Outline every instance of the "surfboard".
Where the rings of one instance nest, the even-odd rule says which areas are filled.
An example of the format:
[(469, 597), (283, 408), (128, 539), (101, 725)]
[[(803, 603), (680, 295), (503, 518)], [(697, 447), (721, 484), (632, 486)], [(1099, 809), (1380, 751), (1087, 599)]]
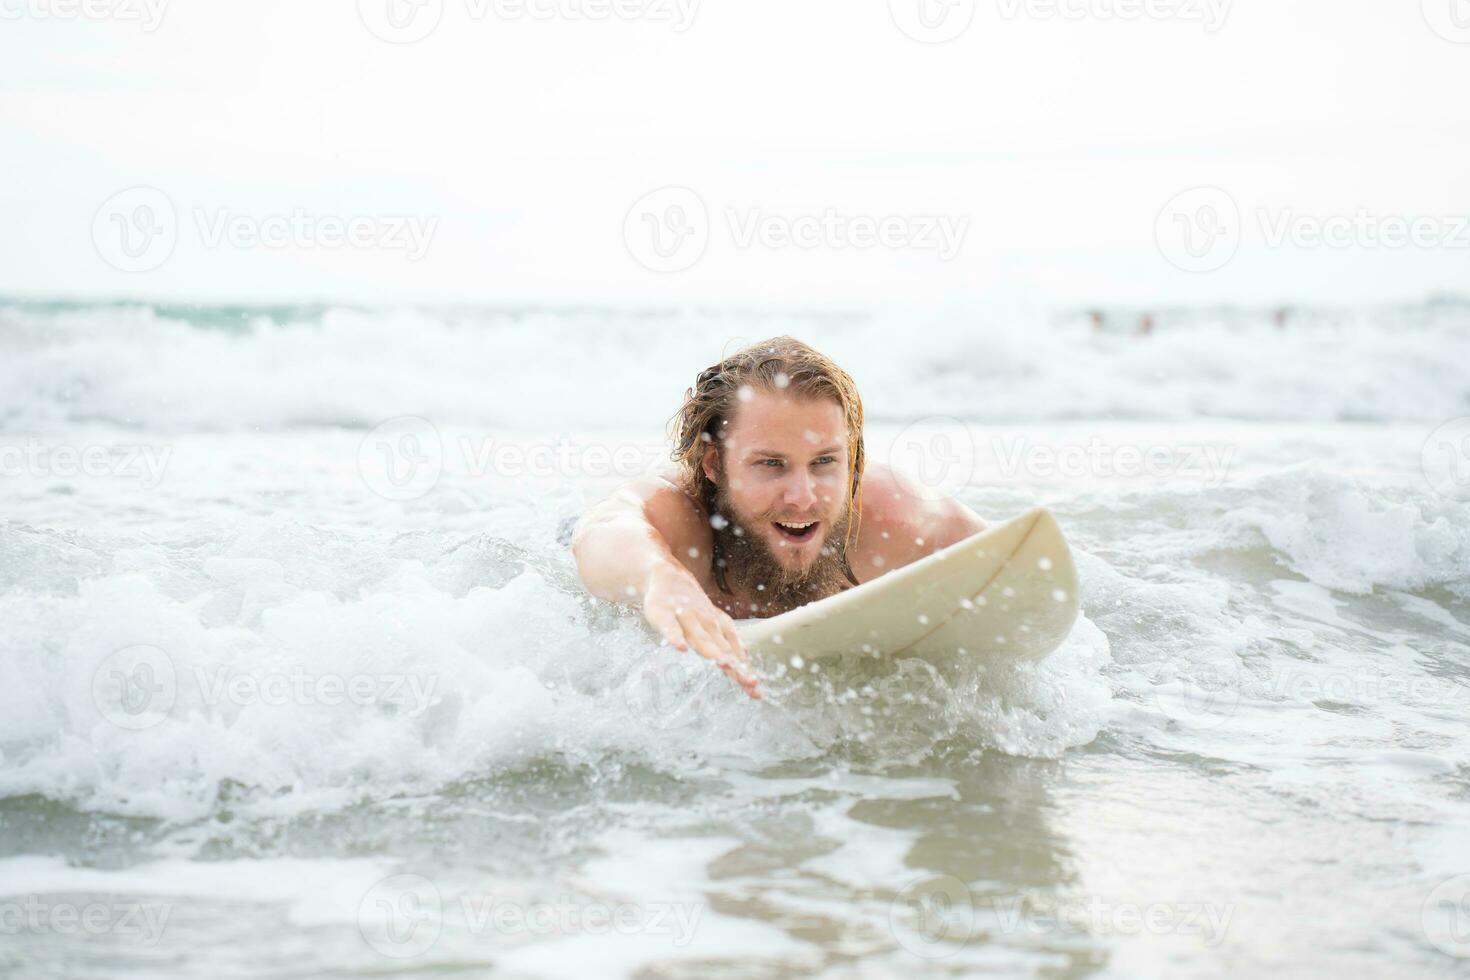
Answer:
[(1069, 547), (1053, 515), (1044, 508), (1035, 508), (901, 568), (827, 598), (771, 618), (739, 621), (735, 626), (747, 651), (763, 657), (814, 659), (852, 656), (925, 657), (946, 654), (1038, 659), (1052, 653), (1069, 634), (1079, 609), (1076, 572)]

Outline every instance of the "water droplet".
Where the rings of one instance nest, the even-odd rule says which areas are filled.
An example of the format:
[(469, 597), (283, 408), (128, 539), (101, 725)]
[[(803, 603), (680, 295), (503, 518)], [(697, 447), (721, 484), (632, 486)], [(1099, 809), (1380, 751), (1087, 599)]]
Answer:
[(748, 385), (741, 385), (737, 391), (737, 397), (742, 402), (749, 402), (754, 396), (754, 390)]
[(790, 660), (791, 667), (799, 670), (804, 666), (805, 662), (803, 658), (799, 655), (793, 655)]
[(919, 614), (917, 618), (918, 622), (922, 625), (927, 625), (929, 622), (929, 617), (924, 614)]
[(1068, 593), (1061, 589), (1056, 589), (1052, 591), (1051, 596), (1056, 602), (1065, 602), (1068, 598)]
[(1052, 570), (1053, 564), (1050, 558), (1042, 557), (1038, 562), (1038, 567), (1044, 571)]

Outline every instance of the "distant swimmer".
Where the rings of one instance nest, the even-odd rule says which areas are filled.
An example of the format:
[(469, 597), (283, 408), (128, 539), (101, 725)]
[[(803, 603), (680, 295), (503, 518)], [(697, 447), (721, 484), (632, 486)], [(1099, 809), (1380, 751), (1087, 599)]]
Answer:
[(753, 697), (760, 696), (733, 618), (770, 617), (831, 595), (905, 565), (986, 528), (977, 513), (953, 498), (929, 499), (914, 482), (886, 466), (865, 461), (862, 402), (853, 379), (830, 359), (793, 337), (777, 337), (746, 348), (701, 371), (671, 423), (674, 467), (665, 473), (632, 481), (592, 508), (578, 521), (571, 544), (579, 574), (590, 593), (608, 600), (639, 605), (648, 623), (671, 645), (712, 659)]

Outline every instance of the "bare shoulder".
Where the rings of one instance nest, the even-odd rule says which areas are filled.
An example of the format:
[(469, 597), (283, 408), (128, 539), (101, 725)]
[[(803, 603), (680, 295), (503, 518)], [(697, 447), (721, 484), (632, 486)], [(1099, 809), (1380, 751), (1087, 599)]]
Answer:
[(608, 497), (588, 509), (577, 525), (579, 533), (600, 523), (621, 521), (632, 517), (646, 522), (654, 528), (677, 556), (683, 556), (691, 547), (706, 551), (712, 534), (704, 507), (680, 485), (672, 472), (639, 477), (622, 485)]
[(911, 477), (886, 465), (877, 463), (866, 466), (862, 481), (862, 510), (853, 563), (854, 574), (864, 581), (923, 557), (984, 529), (985, 521), (971, 509), (954, 498), (945, 496), (936, 499)]

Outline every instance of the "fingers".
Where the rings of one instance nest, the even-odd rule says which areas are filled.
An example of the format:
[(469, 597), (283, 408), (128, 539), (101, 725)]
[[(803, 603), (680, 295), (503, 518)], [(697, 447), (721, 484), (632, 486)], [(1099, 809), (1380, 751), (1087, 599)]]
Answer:
[(676, 616), (669, 613), (648, 607), (645, 611), (645, 617), (659, 634), (663, 640), (682, 652), (689, 649), (688, 640)]
[(720, 624), (723, 633), (731, 649), (742, 659), (748, 659), (748, 657), (731, 618), (727, 615), (722, 617)]
[(732, 679), (739, 683), (749, 696), (758, 699), (760, 695), (756, 678), (750, 673), (745, 655), (738, 642), (732, 643), (718, 621), (712, 623), (702, 620), (693, 610), (684, 610), (678, 616), (679, 623), (690, 643), (699, 654), (713, 661)]

